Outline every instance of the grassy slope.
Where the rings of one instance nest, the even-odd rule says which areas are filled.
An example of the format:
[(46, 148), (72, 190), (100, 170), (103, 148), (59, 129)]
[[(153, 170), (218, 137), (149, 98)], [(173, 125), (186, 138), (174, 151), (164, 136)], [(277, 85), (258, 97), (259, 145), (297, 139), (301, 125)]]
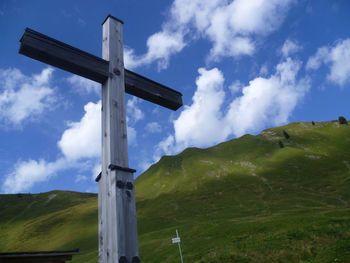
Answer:
[[(319, 122), (314, 126), (309, 123), (293, 123), (286, 126), (269, 129), (257, 136), (246, 135), (240, 138), (206, 149), (190, 148), (178, 155), (164, 157), (136, 180), (137, 206), (139, 230), (140, 254), (143, 262), (179, 262), (177, 247), (170, 243), (177, 227), (180, 231), (185, 262), (350, 262), (350, 127), (333, 122)], [(97, 207), (96, 196), (64, 192), (51, 192), (43, 195), (15, 196), (0, 196), (0, 250), (31, 250), (80, 248), (85, 254), (76, 258), (76, 262), (97, 262)], [(290, 135), (289, 140), (283, 137), (283, 129)], [(282, 140), (286, 148), (279, 148), (278, 140)], [(58, 195), (46, 202), (53, 193)]]
[[(350, 127), (333, 122), (312, 124), (305, 123), (294, 123), (283, 127), (268, 129), (258, 136), (247, 135), (205, 150), (191, 148), (176, 156), (165, 157), (137, 179), (137, 183), (141, 249), (145, 251), (157, 250), (151, 255), (159, 258), (153, 261), (149, 260), (148, 254), (144, 255), (145, 262), (174, 262), (166, 255), (175, 255), (176, 248), (167, 241), (167, 237), (173, 235), (175, 227), (179, 227), (183, 237), (184, 257), (191, 262), (329, 262), (337, 257), (340, 262), (350, 262), (350, 206)], [(283, 128), (292, 137), (288, 140), (283, 137)], [(281, 149), (277, 143), (282, 140), (286, 147)]]
[(97, 254), (96, 248), (97, 244), (97, 195), (71, 192), (53, 191), (42, 194), (30, 194), (0, 195), (0, 251), (30, 251), (53, 250), (69, 250), (78, 248), (86, 253), (79, 258), (85, 262), (96, 262)]

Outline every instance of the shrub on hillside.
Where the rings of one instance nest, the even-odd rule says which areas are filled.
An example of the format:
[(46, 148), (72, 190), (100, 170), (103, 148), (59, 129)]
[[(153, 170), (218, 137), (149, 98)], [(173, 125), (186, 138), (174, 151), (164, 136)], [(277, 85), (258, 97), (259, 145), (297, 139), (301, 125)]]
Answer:
[(342, 116), (339, 116), (338, 120), (340, 124), (346, 124), (347, 125), (348, 124), (346, 118)]
[(279, 141), (279, 144), (280, 148), (284, 148), (284, 145), (282, 141)]
[(283, 134), (286, 139), (289, 139), (290, 137), (290, 135), (284, 130), (283, 129)]
[(312, 125), (315, 125), (315, 123), (316, 122), (312, 121)]

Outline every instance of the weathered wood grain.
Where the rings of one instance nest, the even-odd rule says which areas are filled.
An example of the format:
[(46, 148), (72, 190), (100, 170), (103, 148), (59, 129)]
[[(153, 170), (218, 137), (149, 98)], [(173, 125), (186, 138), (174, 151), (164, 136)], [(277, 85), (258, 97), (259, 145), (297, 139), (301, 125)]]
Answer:
[(98, 57), (71, 46), (62, 42), (47, 36), (28, 28), (27, 27), (20, 41), (21, 43), (19, 53), (48, 64), (87, 78), (98, 82), (103, 83), (108, 78), (109, 68), (108, 62)]
[[(134, 188), (130, 189), (126, 187), (127, 183), (134, 185), (134, 182), (132, 170), (124, 169), (129, 166), (128, 158), (125, 95), (123, 53), (122, 28), (121, 22), (110, 17), (108, 17), (103, 25), (103, 59), (109, 61), (109, 76), (106, 82), (102, 86), (102, 174), (99, 184), (99, 194), (102, 210), (100, 214), (99, 223), (101, 236), (100, 239), (100, 263), (109, 263), (122, 262), (124, 258), (128, 262), (132, 262), (133, 257), (139, 258)], [(122, 167), (123, 169), (113, 169), (113, 165), (116, 167)], [(117, 186), (118, 181), (122, 183)]]
[(180, 92), (176, 91), (156, 82), (131, 71), (125, 69), (125, 89), (127, 93), (159, 105), (173, 110), (176, 110), (183, 105), (182, 99), (182, 95)]
[[(57, 40), (35, 31), (31, 29), (27, 28), (24, 33), (20, 41), (21, 43), (19, 53), (48, 64), (103, 84), (108, 78), (110, 74), (109, 67), (109, 60), (103, 59), (76, 48)], [(130, 94), (170, 109), (175, 110), (182, 106), (182, 94), (161, 84), (137, 74), (129, 70), (125, 69), (125, 91)]]

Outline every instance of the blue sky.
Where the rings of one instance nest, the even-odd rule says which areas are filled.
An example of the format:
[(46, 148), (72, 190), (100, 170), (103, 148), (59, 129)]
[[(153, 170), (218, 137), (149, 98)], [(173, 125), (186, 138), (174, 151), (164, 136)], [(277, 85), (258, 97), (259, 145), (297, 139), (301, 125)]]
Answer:
[(349, 99), (350, 95), (350, 2), (343, 0), (326, 1), (286, 0), (212, 0), (87, 1), (77, 0), (46, 1), (42, 0), (31, 1), (1, 0), (0, 5), (0, 77), (0, 193), (30, 192), (35, 193), (57, 189), (96, 192), (97, 186), (94, 180), (100, 170), (100, 84), (73, 75), (18, 54), (19, 40), (24, 31), (28, 27), (95, 55), (101, 56), (102, 28), (101, 23), (109, 13), (124, 21), (124, 61), (127, 68), (179, 91), (183, 94), (184, 106), (175, 112), (130, 96), (126, 96), (128, 126), (129, 154), (130, 167), (137, 170), (136, 177), (165, 154), (175, 154), (190, 146), (208, 147), (227, 140), (239, 137), (247, 133), (258, 134), (264, 129), (297, 121), (323, 121), (334, 120), (341, 116), (350, 117)]

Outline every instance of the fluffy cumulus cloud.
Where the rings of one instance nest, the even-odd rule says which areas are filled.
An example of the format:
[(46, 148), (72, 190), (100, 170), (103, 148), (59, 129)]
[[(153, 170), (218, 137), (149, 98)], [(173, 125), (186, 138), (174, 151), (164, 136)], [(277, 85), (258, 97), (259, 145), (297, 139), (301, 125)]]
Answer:
[[(292, 1), (288, 1), (272, 0), (268, 1), (261, 0), (257, 1), (251, 0), (236, 0), (231, 2), (223, 1), (219, 1), (217, 6), (206, 15), (209, 20), (208, 26), (204, 30), (204, 32), (214, 44), (210, 54), (211, 59), (216, 59), (223, 56), (252, 55), (256, 48), (254, 41), (254, 36), (263, 36), (277, 29), (281, 23), (288, 7)], [(185, 1), (181, 0), (184, 9), (186, 8)]]
[(44, 160), (35, 161), (37, 160), (20, 161), (14, 166), (16, 167), (6, 178), (2, 186), (2, 190), (6, 193), (16, 193), (30, 189), (34, 184), (48, 180), (51, 177), (59, 170), (65, 169), (69, 168), (69, 163), (63, 159), (59, 159), (54, 162), (47, 162)]
[(155, 61), (158, 61), (158, 70), (164, 69), (168, 66), (169, 60), (171, 55), (177, 53), (183, 49), (185, 45), (181, 32), (174, 32), (165, 28), (164, 31), (159, 32), (154, 34), (148, 38), (147, 43), (148, 51), (146, 54), (139, 56), (135, 55), (133, 49), (126, 47), (124, 54), (124, 60), (126, 67), (130, 68), (134, 68), (143, 65), (149, 64)]
[(225, 103), (227, 92), (224, 86), (224, 78), (222, 73), (216, 68), (209, 70), (199, 69), (199, 76), (196, 82), (197, 88), (192, 99), (192, 104), (184, 108), (180, 115), (174, 122), (174, 126), (175, 134), (167, 137), (159, 143), (155, 151), (154, 160), (158, 160), (162, 153), (169, 154), (176, 153), (188, 146), (206, 147), (222, 141), (233, 135), (240, 136), (248, 132), (255, 132), (269, 125), (279, 125), (287, 123), (292, 112), (311, 87), (307, 78), (299, 78), (298, 73), (301, 66), (301, 62), (287, 57), (284, 61), (277, 65), (273, 74), (268, 77), (258, 77), (250, 81), (248, 85), (242, 86), (240, 85), (241, 93), (232, 99), (229, 103)]
[(255, 52), (256, 48), (255, 38), (267, 35), (275, 30), (281, 25), (289, 7), (295, 0), (237, 0), (231, 1), (223, 0), (195, 0), (191, 1), (183, 0), (175, 0), (170, 9), (170, 14), (168, 20), (162, 25), (162, 30), (150, 36), (147, 41), (148, 52), (145, 55), (136, 56), (134, 50), (127, 48), (125, 54), (125, 62), (126, 66), (132, 68), (151, 63), (157, 60), (159, 70), (167, 67), (170, 56), (182, 50), (187, 44), (196, 39), (201, 38), (209, 40), (213, 45), (208, 55), (208, 60), (218, 60), (224, 56), (230, 56), (251, 55)]
[[(63, 133), (60, 140), (57, 142), (59, 148), (66, 159), (73, 161), (92, 158), (93, 159), (99, 159), (101, 155), (101, 100), (96, 103), (90, 102), (84, 106), (85, 115), (77, 122), (68, 123), (68, 128)], [(127, 126), (128, 140), (129, 145), (135, 145), (136, 141), (136, 129), (130, 126)]]
[(301, 65), (300, 62), (287, 58), (285, 61), (277, 65), (275, 73), (268, 78), (259, 77), (249, 82), (249, 84), (242, 89), (242, 96), (235, 98), (231, 103), (228, 111), (225, 117), (225, 127), (228, 129), (227, 134), (232, 134), (240, 136), (247, 132), (252, 132), (257, 131), (265, 126), (270, 124), (275, 125), (280, 125), (286, 123), (288, 119), (298, 102), (300, 102), (310, 87), (308, 79), (297, 80), (297, 75)]
[(0, 121), (7, 124), (11, 124), (15, 126), (20, 126), (23, 122), (37, 118), (44, 113), (44, 110), (49, 110), (53, 105), (56, 99), (54, 90), (51, 86), (51, 81), (53, 69), (51, 68), (46, 68), (39, 74), (28, 76), (22, 74), (20, 70), (14, 69), (0, 70)]
[(223, 88), (224, 79), (222, 74), (218, 69), (206, 70), (202, 68), (198, 70), (200, 75), (196, 81), (197, 89), (192, 99), (193, 101), (191, 106), (185, 106), (178, 119), (174, 121), (175, 134), (176, 142), (184, 144), (185, 147), (192, 145), (208, 145), (222, 140), (226, 137), (222, 130), (218, 129), (218, 127), (222, 126), (222, 121), (223, 117), (221, 111), (221, 107), (224, 101), (225, 95)]
[(310, 57), (307, 63), (307, 69), (312, 70), (316, 70), (323, 64), (329, 66), (330, 71), (328, 75), (327, 74), (327, 79), (332, 82), (341, 86), (345, 84), (350, 82), (350, 38), (346, 39), (337, 41), (334, 46), (326, 46), (319, 48), (314, 56)]
[(100, 100), (97, 104), (90, 102), (84, 106), (85, 114), (79, 122), (73, 122), (68, 124), (69, 128), (65, 130), (59, 142), (58, 141), (58, 146), (65, 157), (69, 159), (75, 160), (85, 158), (89, 158), (96, 157), (100, 156), (101, 152), (101, 103)]
[[(15, 168), (6, 177), (1, 189), (6, 193), (14, 193), (29, 190), (34, 184), (46, 181), (60, 172), (72, 168), (87, 167), (92, 175), (93, 180), (101, 170), (100, 162), (101, 148), (101, 101), (96, 103), (90, 102), (83, 107), (85, 112), (82, 118), (76, 122), (69, 122), (67, 128), (63, 133), (57, 144), (62, 156), (52, 162), (48, 162), (44, 160), (38, 160), (20, 161), (14, 166)], [(127, 126), (129, 145), (135, 145), (136, 139), (136, 130), (132, 127)], [(76, 184), (88, 178), (85, 174), (80, 174), (76, 179)]]

